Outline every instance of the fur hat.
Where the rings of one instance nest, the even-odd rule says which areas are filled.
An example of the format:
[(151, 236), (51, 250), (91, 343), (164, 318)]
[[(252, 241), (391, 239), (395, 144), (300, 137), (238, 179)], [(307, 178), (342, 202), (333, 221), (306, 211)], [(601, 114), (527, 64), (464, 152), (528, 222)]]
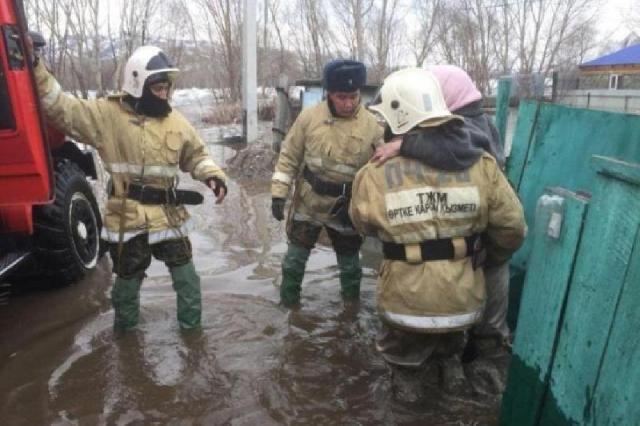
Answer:
[(351, 60), (338, 59), (330, 62), (325, 66), (323, 74), (323, 87), (330, 92), (353, 92), (363, 87), (366, 82), (366, 67), (362, 62)]

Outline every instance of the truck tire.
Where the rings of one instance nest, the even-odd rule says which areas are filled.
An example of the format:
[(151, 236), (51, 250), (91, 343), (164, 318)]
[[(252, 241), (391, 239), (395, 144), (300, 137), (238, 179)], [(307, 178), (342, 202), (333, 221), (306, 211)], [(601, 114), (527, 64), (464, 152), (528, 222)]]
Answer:
[(100, 235), (102, 225), (98, 206), (90, 185), (84, 173), (77, 164), (67, 159), (57, 159), (54, 167), (55, 175), (55, 194), (53, 203), (34, 209), (34, 226), (33, 247), (36, 260), (42, 269), (41, 273), (46, 277), (51, 286), (65, 285), (77, 281), (95, 266), (102, 253)]

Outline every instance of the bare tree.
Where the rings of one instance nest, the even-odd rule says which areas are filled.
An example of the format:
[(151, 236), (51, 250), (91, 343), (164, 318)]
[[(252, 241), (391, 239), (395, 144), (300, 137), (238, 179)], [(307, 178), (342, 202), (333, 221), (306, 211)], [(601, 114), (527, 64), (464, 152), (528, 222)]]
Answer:
[(374, 6), (372, 12), (374, 25), (370, 27), (373, 31), (366, 32), (372, 37), (367, 37), (373, 41), (373, 48), (370, 54), (371, 70), (369, 80), (379, 82), (388, 74), (390, 57), (392, 49), (398, 45), (397, 40), (397, 29), (400, 25), (400, 20), (398, 15), (399, 9), (399, 0), (381, 0), (380, 6)]
[(183, 57), (188, 54), (187, 47), (195, 45), (197, 41), (197, 31), (189, 5), (187, 0), (165, 0), (160, 6), (149, 26), (150, 33), (155, 35), (154, 43), (161, 44), (163, 49), (176, 66), (180, 67), (183, 61)]
[(261, 66), (264, 71), (263, 77), (265, 78), (264, 84), (275, 83), (278, 79), (280, 75), (285, 74), (290, 78), (301, 77), (303, 76), (298, 66), (299, 62), (294, 52), (290, 50), (291, 40), (288, 36), (288, 30), (286, 17), (293, 13), (291, 6), (286, 1), (278, 0), (268, 0), (267, 3), (270, 18), (268, 24), (267, 29), (269, 33), (268, 37), (274, 41), (274, 47), (267, 46), (262, 57)]
[(297, 0), (293, 13), (290, 14), (290, 18), (288, 24), (290, 29), (289, 33), (291, 38), (292, 43), (297, 54), (306, 76), (318, 76), (321, 74), (325, 61), (331, 54), (331, 48), (334, 44), (334, 35), (329, 24), (326, 5), (323, 0)]
[(65, 23), (63, 18), (64, 12), (62, 5), (58, 2), (50, 2), (42, 0), (26, 0), (25, 5), (30, 21), (36, 23), (35, 30), (41, 32), (47, 40), (48, 47), (45, 52), (47, 62), (56, 75), (61, 76), (65, 76), (65, 59), (67, 52), (67, 46), (69, 38), (69, 28)]
[(497, 29), (497, 21), (495, 17), (495, 8), (486, 8), (486, 0), (457, 0), (447, 3), (440, 11), (440, 19), (437, 19), (437, 34), (438, 44), (446, 62), (457, 65), (466, 70), (473, 79), (481, 92), (487, 95), (490, 89), (489, 80), (495, 61), (492, 42), (495, 38), (495, 33)]
[(134, 49), (149, 42), (149, 27), (154, 16), (157, 12), (160, 4), (160, 0), (121, 0), (119, 18), (115, 27), (112, 26), (111, 18), (111, 14), (109, 14), (107, 26), (108, 26), (108, 34), (113, 63), (112, 87), (120, 87), (121, 72), (125, 62), (131, 55)]
[(232, 101), (238, 100), (240, 95), (241, 73), (241, 31), (242, 13), (240, 0), (198, 0), (204, 23), (204, 28), (210, 42), (211, 57), (222, 63), (222, 79), (216, 85), (225, 89), (225, 96)]
[(373, 6), (373, 0), (332, 0), (335, 20), (338, 24), (340, 33), (346, 35), (344, 39), (349, 55), (358, 60), (364, 61), (366, 53), (365, 36), (365, 29), (368, 25), (367, 18)]
[(497, 71), (500, 75), (505, 75), (511, 73), (515, 59), (512, 54), (511, 40), (513, 24), (510, 18), (509, 0), (502, 0), (495, 6), (500, 10), (494, 15), (498, 23), (498, 30), (493, 35), (492, 41), (493, 45), (493, 50), (496, 56), (496, 61), (499, 67)]
[(435, 38), (436, 23), (441, 17), (443, 5), (443, 0), (414, 0), (413, 4), (417, 21), (417, 30), (411, 42), (413, 52), (417, 66), (422, 66), (427, 58), (428, 55), (432, 53), (435, 47)]
[[(492, 77), (511, 72), (548, 74), (552, 69), (568, 69), (583, 61), (594, 44), (594, 12), (597, 0), (268, 0), (261, 0), (264, 8), (259, 57), (260, 80), (263, 87), (275, 81), (282, 72), (291, 76), (320, 77), (327, 59), (338, 57), (353, 57), (370, 65), (370, 80), (379, 80), (405, 59), (399, 55), (406, 46), (418, 66), (428, 62), (445, 62), (455, 64), (467, 70), (484, 94), (489, 94)], [(100, 94), (107, 88), (118, 88), (123, 65), (134, 49), (143, 44), (156, 44), (163, 48), (181, 69), (180, 80), (190, 84), (224, 89), (216, 93), (228, 100), (237, 100), (240, 94), (241, 40), (242, 13), (240, 0), (123, 0), (117, 2), (96, 0), (24, 0), (30, 22), (48, 38), (47, 61), (66, 87), (86, 93), (93, 88)], [(630, 5), (624, 14), (630, 29), (636, 29), (640, 20), (640, 9)]]
[(567, 42), (576, 39), (576, 34), (582, 32), (584, 35), (585, 25), (590, 25), (595, 4), (594, 0), (522, 0), (522, 1), (510, 3), (517, 41), (518, 62), (521, 73), (537, 72), (547, 75), (557, 62), (562, 61), (562, 55), (561, 48), (566, 46)]
[[(69, 89), (79, 90), (82, 96), (86, 98), (90, 87), (97, 87), (99, 92), (102, 92), (102, 79), (100, 57), (100, 0), (80, 0), (76, 1), (64, 0), (53, 2), (38, 0), (28, 0), (25, 4), (29, 18), (35, 30), (41, 32), (48, 41), (48, 49), (46, 49), (46, 59), (53, 71)], [(66, 72), (69, 68), (71, 73)]]
[(67, 57), (70, 67), (82, 96), (86, 99), (90, 87), (96, 87), (98, 96), (102, 96), (104, 91), (102, 78), (100, 23), (100, 0), (64, 0), (59, 2), (64, 10), (66, 23), (69, 27), (72, 42)]
[(285, 62), (285, 42), (283, 37), (283, 33), (282, 26), (279, 21), (281, 8), (280, 0), (276, 0), (266, 1), (264, 3), (268, 5), (269, 11), (271, 18), (271, 25), (275, 34), (276, 39), (278, 44), (278, 73), (281, 74), (285, 72), (286, 65)]

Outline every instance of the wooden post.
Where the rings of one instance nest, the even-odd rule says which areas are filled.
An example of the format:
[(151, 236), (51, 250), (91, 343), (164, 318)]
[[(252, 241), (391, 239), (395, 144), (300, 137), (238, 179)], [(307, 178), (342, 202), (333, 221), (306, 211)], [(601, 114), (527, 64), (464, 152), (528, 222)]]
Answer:
[(512, 82), (512, 78), (508, 76), (500, 78), (498, 85), (498, 90), (496, 100), (496, 108), (495, 123), (499, 133), (503, 147), (505, 146), (506, 131), (509, 113), (509, 105)]
[(257, 138), (257, 73), (256, 58), (257, 54), (256, 39), (257, 26), (256, 19), (256, 0), (244, 0), (243, 45), (243, 71), (242, 75), (243, 87), (243, 135), (245, 142), (250, 143), (255, 142)]
[(281, 144), (287, 132), (290, 118), (290, 107), (288, 93), (288, 79), (286, 75), (281, 75), (276, 90), (277, 94), (275, 115), (272, 129), (273, 133), (273, 149), (276, 153), (280, 153)]

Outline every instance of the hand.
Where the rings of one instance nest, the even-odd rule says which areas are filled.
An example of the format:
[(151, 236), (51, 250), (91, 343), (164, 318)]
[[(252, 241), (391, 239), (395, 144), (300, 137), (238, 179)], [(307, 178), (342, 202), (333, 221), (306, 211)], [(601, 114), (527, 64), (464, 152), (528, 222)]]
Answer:
[(275, 219), (279, 221), (281, 221), (284, 219), (284, 215), (285, 199), (281, 198), (272, 198), (272, 214)]
[(225, 183), (221, 178), (214, 177), (207, 180), (208, 185), (213, 191), (216, 197), (216, 204), (220, 204), (224, 199), (227, 193), (227, 187)]
[(390, 141), (379, 147), (376, 150), (370, 161), (376, 163), (377, 166), (381, 166), (383, 164), (388, 160), (400, 154), (401, 147), (402, 141), (402, 137), (395, 137)]

